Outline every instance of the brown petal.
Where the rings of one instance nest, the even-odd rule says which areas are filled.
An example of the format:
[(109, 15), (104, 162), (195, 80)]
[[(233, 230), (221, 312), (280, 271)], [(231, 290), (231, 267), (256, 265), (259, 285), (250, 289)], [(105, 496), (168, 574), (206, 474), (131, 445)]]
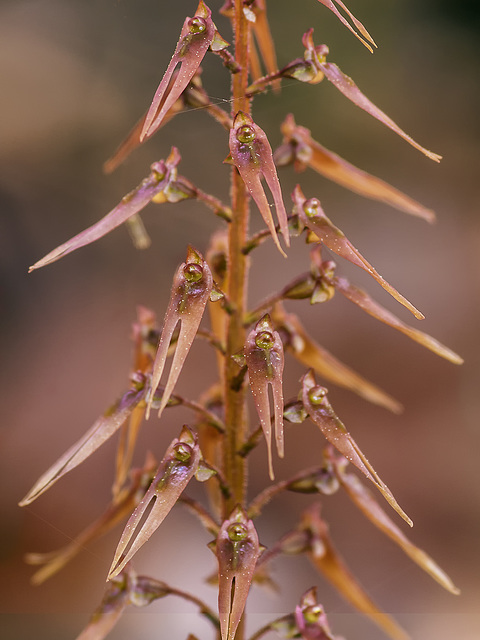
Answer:
[(296, 315), (287, 313), (281, 305), (276, 305), (272, 317), (276, 324), (286, 326), (287, 330), (300, 339), (293, 341), (291, 351), (297, 360), (308, 367), (314, 369), (317, 374), (335, 383), (356, 393), (368, 401), (384, 407), (395, 413), (401, 413), (402, 405), (392, 397), (375, 385), (364, 378), (349, 367), (341, 362), (327, 350), (311, 338)]
[(406, 335), (410, 338), (444, 358), (455, 364), (462, 364), (464, 359), (432, 337), (427, 334), (417, 330), (404, 323), (388, 310), (376, 302), (364, 291), (350, 284), (347, 279), (340, 277), (335, 277), (333, 280), (335, 288), (341, 292), (346, 297), (357, 305), (367, 313), (377, 319)]
[(443, 157), (424, 148), (403, 131), (396, 123), (377, 107), (363, 94), (350, 77), (346, 75), (333, 63), (324, 62), (319, 65), (328, 80), (343, 94), (356, 105), (368, 113), (381, 122), (404, 139), (411, 145), (432, 160), (439, 162)]
[[(117, 547), (109, 573), (108, 581), (117, 576), (136, 553), (151, 536), (160, 525), (176, 503), (179, 497), (194, 474), (200, 461), (200, 452), (196, 435), (184, 426), (179, 438), (172, 441), (162, 461), (155, 477), (145, 495), (132, 514), (128, 521)], [(136, 530), (152, 501), (154, 503), (140, 530)]]
[(318, 199), (314, 198), (306, 200), (298, 184), (292, 195), (296, 210), (302, 223), (316, 235), (327, 248), (361, 268), (368, 273), (393, 297), (410, 311), (418, 319), (424, 319), (423, 314), (419, 311), (403, 296), (383, 278), (352, 244), (341, 230), (333, 224), (325, 214)]
[(380, 506), (369, 491), (356, 476), (345, 472), (342, 459), (333, 459), (333, 468), (340, 483), (354, 503), (375, 526), (393, 541), (416, 563), (444, 588), (457, 596), (461, 592), (453, 583), (449, 577), (426, 552), (414, 545), (393, 522)]
[(316, 384), (312, 370), (302, 378), (302, 397), (303, 403), (313, 422), (319, 427), (326, 439), (330, 442), (375, 485), (392, 507), (409, 525), (413, 526), (412, 522), (398, 504), (390, 490), (380, 478), (334, 411), (327, 398), (327, 389)]

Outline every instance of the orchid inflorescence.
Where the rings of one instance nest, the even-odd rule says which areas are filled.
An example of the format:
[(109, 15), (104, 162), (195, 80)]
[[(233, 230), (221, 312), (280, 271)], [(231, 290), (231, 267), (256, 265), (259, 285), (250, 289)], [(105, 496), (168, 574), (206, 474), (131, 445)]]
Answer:
[[(252, 118), (252, 98), (271, 87), (278, 93), (283, 78), (316, 85), (327, 79), (347, 98), (436, 162), (441, 158), (418, 144), (365, 96), (350, 77), (328, 60), (328, 46), (314, 44), (312, 28), (303, 34), (304, 55), (279, 68), (267, 17), (267, 0), (226, 0), (220, 12), (231, 20), (235, 41), (234, 54), (215, 26), (210, 8), (201, 0), (194, 15), (185, 19), (176, 48), (147, 111), (103, 168), (111, 173), (136, 147), (146, 142), (182, 110), (200, 107), (228, 131), (228, 162), (232, 167), (232, 203), (226, 204), (179, 174), (180, 152), (173, 146), (167, 158), (153, 163), (146, 178), (101, 220), (50, 252), (30, 268), (39, 269), (127, 224), (138, 248), (145, 248), (150, 242), (138, 215), (150, 203), (178, 203), (192, 198), (212, 209), (225, 227), (214, 234), (204, 255), (191, 245), (173, 277), (170, 298), (161, 328), (153, 311), (139, 306), (133, 329), (134, 356), (129, 386), (81, 438), (43, 474), (20, 504), (29, 505), (119, 431), (119, 438), (111, 501), (102, 515), (67, 546), (55, 552), (28, 554), (27, 562), (40, 566), (32, 579), (37, 585), (55, 574), (86, 545), (128, 517), (110, 567), (104, 599), (79, 638), (101, 640), (109, 633), (127, 606), (145, 606), (158, 599), (174, 595), (196, 604), (220, 640), (243, 640), (245, 607), (251, 584), (273, 584), (269, 566), (280, 554), (305, 555), (319, 572), (357, 609), (373, 619), (392, 638), (406, 638), (405, 632), (370, 599), (335, 547), (319, 502), (307, 509), (298, 523), (267, 550), (261, 543), (254, 523), (268, 502), (285, 491), (327, 496), (343, 490), (363, 514), (446, 590), (459, 593), (452, 581), (426, 552), (416, 547), (381, 506), (360, 477), (367, 479), (405, 522), (413, 524), (332, 407), (324, 381), (344, 387), (397, 414), (403, 409), (398, 401), (338, 359), (308, 334), (299, 316), (284, 305), (305, 300), (314, 305), (331, 301), (337, 292), (374, 317), (451, 362), (460, 365), (462, 358), (429, 335), (407, 324), (337, 272), (337, 264), (324, 252), (324, 248), (366, 272), (419, 320), (425, 316), (382, 277), (324, 211), (319, 198), (295, 186), (289, 211), (276, 168), (292, 165), (299, 173), (308, 167), (359, 194), (432, 222), (433, 212), (380, 179), (365, 172), (324, 147), (289, 113), (282, 125), (283, 143), (273, 153), (266, 131)], [(190, 509), (213, 538), (210, 545), (218, 564), (218, 613), (207, 606), (202, 599), (151, 577), (136, 575), (133, 565), (137, 552), (148, 541), (178, 502)], [(251, 309), (247, 305), (249, 255), (269, 238), (283, 256), (302, 235), (309, 246), (309, 269)], [(278, 457), (292, 455), (284, 440), (284, 428), (310, 419), (328, 441), (316, 467), (275, 482), (272, 448), (272, 421)], [(335, 640), (316, 588), (309, 588), (291, 608), (291, 612), (267, 624), (251, 637), (256, 640), (270, 631), (307, 640)], [(150, 453), (141, 468), (131, 468), (141, 426), (155, 411), (161, 419), (178, 405), (190, 410), (194, 418), (168, 446), (159, 465)], [(197, 401), (176, 394), (176, 385), (195, 339), (206, 339), (218, 355), (219, 383), (206, 390)], [(232, 79), (231, 114), (211, 101), (201, 82), (201, 67), (210, 51), (220, 56)], [(246, 496), (248, 455), (262, 440), (266, 441), (268, 473), (272, 483), (250, 501)], [(364, 26), (341, 1), (320, 0), (371, 52), (376, 45)], [(295, 397), (284, 401), (283, 378), (286, 354), (306, 367)], [(248, 236), (249, 198), (257, 207), (267, 229)], [(185, 491), (195, 481), (205, 482), (210, 508), (186, 496)], [(249, 388), (257, 414), (258, 428), (248, 431), (246, 406)], [(276, 222), (264, 185), (268, 186), (276, 212)], [(202, 328), (208, 306), (211, 330)], [(173, 361), (162, 383), (169, 356)], [(361, 474), (350, 473), (349, 464)]]

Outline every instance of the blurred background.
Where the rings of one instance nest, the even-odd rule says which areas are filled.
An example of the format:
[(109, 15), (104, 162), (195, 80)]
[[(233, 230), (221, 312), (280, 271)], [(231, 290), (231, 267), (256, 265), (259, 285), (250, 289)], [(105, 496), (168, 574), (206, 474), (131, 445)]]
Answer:
[[(148, 251), (136, 251), (124, 228), (46, 268), (27, 276), (28, 266), (67, 239), (98, 220), (147, 175), (150, 163), (166, 156), (174, 143), (182, 155), (180, 172), (206, 191), (228, 200), (228, 169), (222, 162), (228, 152), (225, 132), (202, 111), (180, 114), (111, 176), (102, 175), (102, 165), (147, 107), (173, 51), (185, 16), (194, 14), (197, 1), (135, 0), (3, 0), (0, 4), (0, 330), (2, 408), (0, 558), (2, 627), (6, 638), (75, 639), (102, 597), (104, 581), (121, 528), (97, 542), (40, 588), (28, 583), (33, 570), (22, 559), (26, 551), (50, 551), (62, 546), (102, 512), (109, 500), (115, 445), (111, 442), (36, 502), (22, 510), (16, 506), (41, 473), (78, 438), (127, 386), (131, 359), (130, 331), (139, 303), (153, 309), (162, 320), (174, 270), (184, 259), (188, 243), (205, 252), (210, 234), (223, 224), (199, 204), (149, 205), (142, 217), (154, 243)], [(440, 166), (431, 162), (324, 83), (314, 86), (287, 82), (280, 97), (260, 95), (253, 112), (275, 148), (281, 141), (279, 125), (289, 111), (325, 146), (436, 210), (438, 221), (434, 226), (350, 193), (307, 170), (300, 178), (305, 194), (319, 197), (327, 213), (388, 281), (409, 298), (427, 316), (420, 327), (466, 358), (462, 368), (448, 363), (336, 297), (329, 305), (291, 304), (320, 344), (405, 404), (398, 417), (330, 385), (332, 405), (415, 523), (409, 537), (436, 559), (462, 591), (460, 598), (446, 593), (376, 531), (341, 495), (322, 499), (323, 511), (339, 550), (372, 597), (418, 640), (472, 640), (480, 634), (479, 533), (479, 317), (480, 181), (478, 171), (480, 106), (479, 61), (480, 9), (475, 1), (353, 0), (347, 5), (369, 30), (380, 47), (372, 57), (326, 8), (311, 0), (269, 0), (269, 14), (280, 66), (303, 54), (300, 35), (313, 25), (316, 42), (330, 45), (330, 59), (355, 80), (367, 96), (424, 146), (445, 156)], [(138, 556), (137, 570), (194, 591), (215, 607), (215, 591), (203, 581), (214, 569), (214, 558), (204, 544), (210, 540), (191, 515), (178, 507)], [(300, 595), (315, 584), (335, 632), (351, 640), (384, 638), (383, 633), (355, 612), (302, 559), (286, 558), (275, 565), (274, 577), (282, 591), (277, 598), (254, 587), (249, 599), (249, 631), (294, 609)], [(210, 630), (189, 605), (171, 598), (126, 614), (110, 637), (124, 639), (209, 637)], [(286, 262), (270, 244), (257, 251), (252, 269), (252, 305), (309, 267), (304, 242), (296, 241)], [(287, 428), (285, 461), (274, 462), (279, 479), (318, 462), (324, 441), (316, 428), (306, 425)], [(293, 493), (270, 504), (258, 525), (261, 541), (268, 546), (291, 527), (311, 500)], [(178, 389), (196, 396), (215, 378), (215, 360), (206, 344), (194, 345)], [(160, 458), (186, 416), (173, 409), (144, 427), (137, 465), (148, 447)], [(221, 104), (228, 98), (229, 80), (217, 57), (205, 60), (203, 82), (211, 98)], [(416, 322), (376, 284), (338, 260), (339, 270), (410, 324)], [(251, 496), (268, 483), (264, 444), (253, 455)], [(286, 367), (285, 397), (296, 397), (302, 368), (289, 357)], [(280, 171), (285, 203), (298, 178), (289, 168)], [(232, 40), (226, 19), (215, 20), (224, 38)], [(261, 229), (259, 213), (252, 206), (252, 229)], [(224, 3), (214, 0), (209, 4), (214, 11)]]

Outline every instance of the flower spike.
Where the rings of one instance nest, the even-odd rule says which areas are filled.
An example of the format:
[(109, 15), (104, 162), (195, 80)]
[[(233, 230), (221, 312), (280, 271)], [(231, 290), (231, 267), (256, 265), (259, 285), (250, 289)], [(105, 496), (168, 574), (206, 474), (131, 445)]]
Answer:
[(267, 313), (257, 324), (247, 337), (245, 349), (245, 358), (248, 371), (250, 386), (267, 445), (269, 473), (271, 479), (274, 479), (271, 448), (271, 432), (270, 409), (268, 391), (268, 384), (272, 386), (275, 422), (275, 435), (278, 455), (283, 458), (284, 452), (283, 419), (283, 398), (282, 381), (284, 361), (283, 345), (279, 333), (275, 330)]
[[(185, 19), (175, 51), (155, 94), (152, 103), (146, 116), (140, 138), (140, 143), (146, 137), (150, 137), (160, 127), (165, 116), (186, 88), (198, 69), (207, 51), (215, 38), (216, 28), (211, 18), (211, 11), (204, 2), (200, 0), (194, 17)], [(178, 64), (182, 65), (175, 79), (175, 83), (171, 85), (170, 81)], [(170, 89), (168, 95), (164, 96), (170, 84)], [(159, 106), (163, 100), (163, 105), (159, 111)]]
[(377, 46), (373, 39), (368, 32), (362, 23), (358, 20), (355, 17), (348, 9), (341, 0), (335, 0), (335, 3), (341, 7), (361, 34), (361, 37), (339, 11), (332, 0), (317, 0), (320, 2), (334, 13), (338, 18), (358, 39), (373, 54), (373, 50), (369, 43), (370, 43), (376, 48)]
[(392, 493), (380, 478), (334, 411), (327, 397), (327, 388), (317, 385), (312, 371), (310, 371), (302, 378), (302, 400), (305, 408), (313, 422), (318, 426), (327, 440), (368, 478), (375, 485), (395, 511), (412, 527), (413, 523), (397, 503)]
[(411, 303), (386, 281), (349, 241), (343, 232), (332, 223), (325, 214), (318, 199), (313, 198), (306, 200), (298, 184), (291, 196), (295, 204), (295, 210), (303, 224), (315, 234), (329, 249), (367, 272), (391, 295), (404, 306), (418, 319), (424, 319), (423, 314), (414, 307)]
[[(108, 581), (117, 576), (136, 553), (151, 536), (160, 525), (173, 507), (186, 486), (197, 470), (201, 456), (197, 437), (186, 425), (182, 430), (179, 438), (172, 441), (147, 492), (132, 514), (125, 527), (115, 553), (108, 577)], [(136, 530), (153, 500), (153, 506), (142, 526), (138, 533)], [(129, 545), (128, 551), (124, 554)]]
[(237, 506), (233, 511), (228, 519), (223, 522), (216, 540), (213, 544), (219, 567), (219, 592), (218, 603), (222, 640), (233, 640), (244, 609), (258, 558), (261, 551), (257, 533), (252, 521), (248, 519), (243, 507)]
[(164, 190), (176, 179), (177, 171), (177, 166), (182, 158), (176, 148), (172, 147), (170, 154), (166, 161), (161, 160), (152, 164), (150, 173), (139, 186), (122, 198), (119, 204), (98, 222), (72, 238), (52, 251), (39, 261), (29, 268), (29, 272), (54, 262), (75, 250), (96, 241), (135, 215)]
[(262, 129), (254, 123), (252, 118), (240, 110), (235, 117), (229, 138), (229, 145), (232, 159), (242, 178), (248, 191), (255, 201), (279, 251), (286, 257), (285, 253), (280, 246), (272, 216), (271, 209), (261, 183), (262, 175), (265, 180), (273, 196), (280, 227), (286, 246), (290, 246), (287, 216), (282, 196), (281, 189), (273, 159), (272, 151), (266, 135)]
[(167, 310), (152, 373), (152, 384), (148, 398), (146, 415), (148, 419), (155, 392), (160, 381), (164, 368), (171, 339), (176, 325), (180, 321), (181, 325), (177, 345), (168, 379), (165, 388), (158, 413), (160, 417), (171, 395), (196, 334), (213, 287), (213, 280), (210, 269), (203, 257), (193, 248), (189, 246), (186, 260), (178, 269), (174, 277), (169, 304)]

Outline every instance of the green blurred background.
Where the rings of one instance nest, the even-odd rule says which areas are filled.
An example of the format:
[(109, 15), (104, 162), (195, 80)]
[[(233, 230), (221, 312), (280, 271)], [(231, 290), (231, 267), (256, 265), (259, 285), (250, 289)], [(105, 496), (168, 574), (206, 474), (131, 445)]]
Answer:
[[(93, 0), (3, 0), (0, 4), (0, 262), (2, 431), (0, 557), (2, 627), (6, 638), (74, 639), (98, 603), (120, 529), (95, 544), (39, 589), (29, 585), (30, 568), (21, 561), (25, 551), (48, 551), (65, 544), (101, 512), (108, 501), (114, 451), (112, 442), (30, 507), (21, 510), (15, 505), (40, 475), (126, 387), (131, 353), (129, 335), (137, 304), (147, 305), (163, 317), (173, 273), (190, 243), (205, 252), (211, 232), (222, 224), (198, 204), (150, 205), (142, 216), (154, 243), (149, 251), (136, 252), (124, 228), (52, 266), (27, 276), (27, 267), (62, 242), (99, 219), (147, 174), (149, 165), (177, 145), (183, 158), (179, 171), (206, 191), (228, 199), (228, 169), (222, 162), (228, 152), (225, 132), (202, 112), (182, 113), (111, 176), (104, 177), (100, 166), (147, 107), (173, 51), (184, 17), (194, 12), (197, 0)], [(308, 171), (300, 177), (306, 195), (320, 197), (328, 214), (385, 277), (427, 315), (420, 327), (465, 356), (466, 365), (456, 368), (337, 298), (326, 306), (291, 305), (321, 344), (404, 403), (404, 415), (394, 416), (330, 385), (333, 406), (415, 523), (410, 538), (432, 555), (462, 590), (461, 598), (445, 593), (375, 530), (339, 495), (321, 501), (337, 545), (370, 594), (416, 638), (424, 640), (474, 640), (480, 635), (479, 534), (479, 293), (480, 113), (479, 63), (480, 9), (475, 1), (353, 0), (347, 5), (365, 24), (380, 47), (372, 57), (326, 8), (312, 0), (268, 0), (269, 15), (281, 66), (302, 54), (301, 34), (312, 25), (316, 42), (329, 44), (331, 57), (370, 98), (422, 144), (445, 157), (436, 166), (322, 82), (318, 87), (287, 82), (279, 99), (269, 94), (257, 98), (253, 113), (275, 147), (280, 141), (279, 125), (288, 111), (321, 143), (436, 210), (439, 222), (434, 226), (356, 196)], [(215, 568), (206, 535), (190, 515), (178, 507), (138, 557), (137, 569), (199, 593), (214, 606), (216, 592), (203, 581)], [(278, 561), (273, 574), (282, 590), (278, 598), (254, 588), (250, 597), (249, 630), (293, 609), (301, 593), (316, 583), (335, 632), (350, 640), (383, 638), (383, 634), (344, 603), (301, 558)], [(210, 630), (187, 604), (169, 599), (127, 614), (110, 637), (122, 639), (209, 637)], [(305, 246), (297, 240), (286, 262), (271, 246), (261, 247), (252, 270), (252, 304), (308, 267)], [(275, 462), (279, 479), (319, 460), (323, 441), (312, 425), (288, 428), (285, 462)], [(292, 526), (309, 499), (291, 494), (271, 504), (258, 524), (261, 541), (268, 546)], [(216, 374), (210, 350), (201, 343), (192, 349), (179, 389), (197, 396)], [(145, 427), (141, 445), (160, 456), (186, 416), (174, 410)], [(208, 93), (221, 104), (228, 96), (229, 79), (217, 58), (205, 60), (203, 79)], [(341, 263), (338, 268), (409, 323), (411, 319), (372, 281)], [(263, 444), (253, 456), (252, 496), (268, 482)], [(285, 397), (295, 397), (302, 368), (288, 358)], [(280, 172), (286, 204), (298, 177), (286, 168)], [(227, 21), (216, 19), (221, 34), (232, 41)], [(252, 206), (252, 229), (261, 228), (258, 212)]]

